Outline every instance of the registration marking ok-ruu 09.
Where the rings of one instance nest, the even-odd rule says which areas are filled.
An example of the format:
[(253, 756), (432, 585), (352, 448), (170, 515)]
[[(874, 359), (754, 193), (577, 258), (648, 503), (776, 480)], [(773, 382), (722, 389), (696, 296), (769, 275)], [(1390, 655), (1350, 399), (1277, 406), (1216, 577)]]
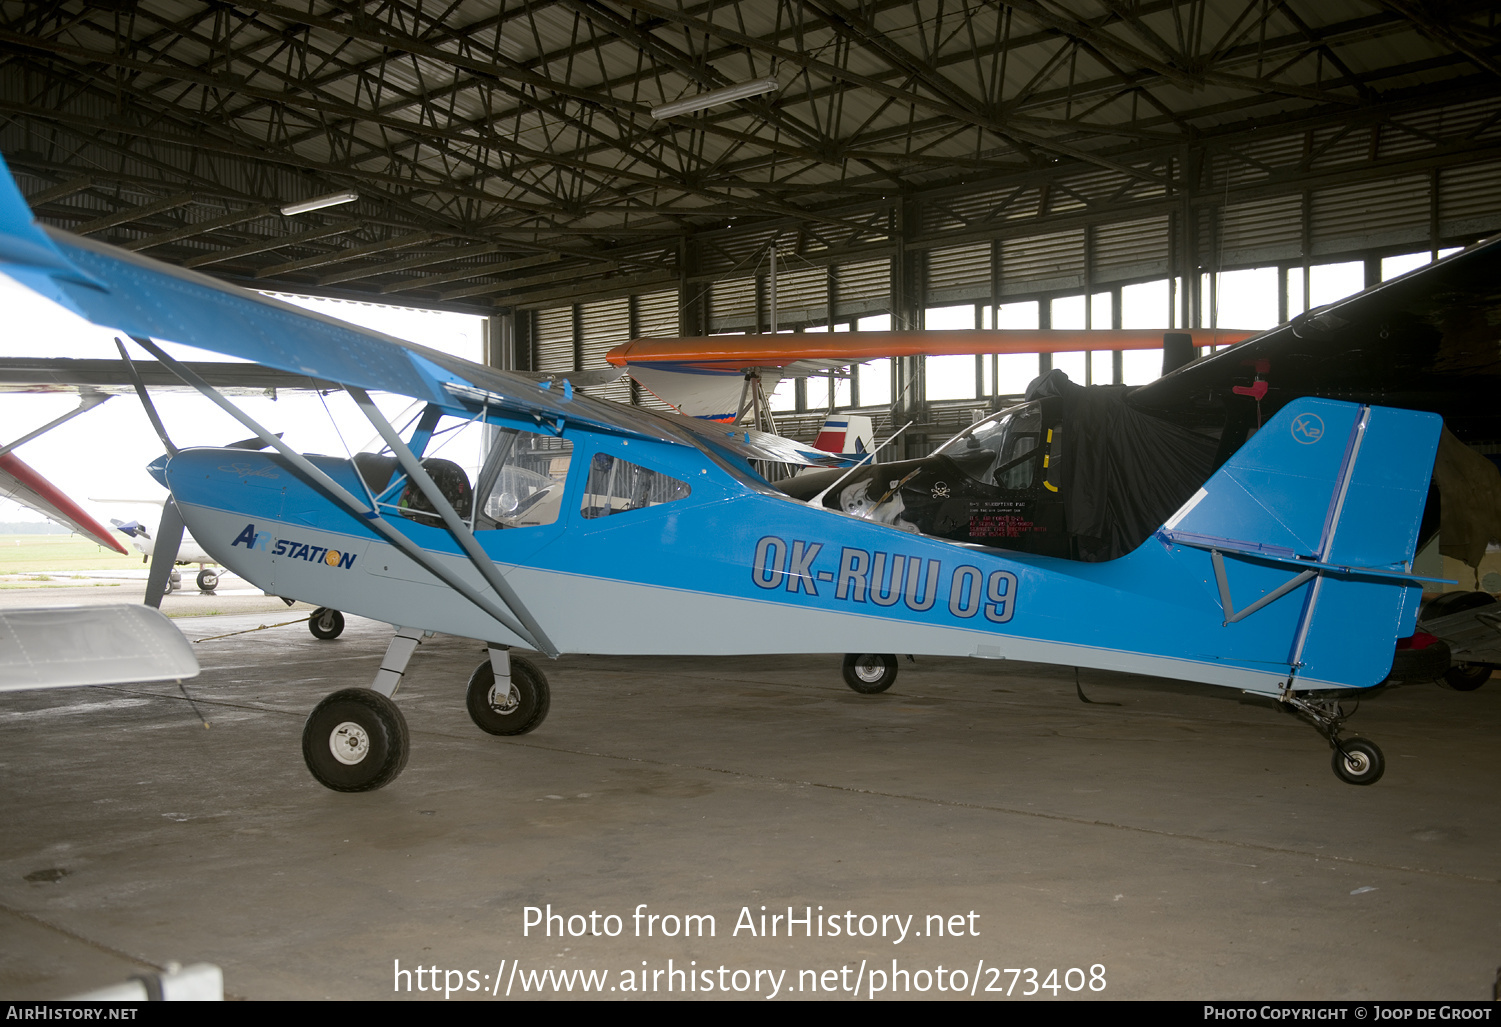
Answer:
[[(751, 569), (752, 580), (759, 588), (813, 596), (828, 595), (839, 601), (889, 607), (902, 603), (916, 613), (933, 610), (946, 589), (948, 613), (961, 620), (981, 615), (992, 623), (1007, 623), (1015, 613), (1018, 584), (1016, 574), (1003, 570), (986, 571), (969, 564), (947, 565), (944, 560), (844, 546), (839, 549), (837, 571), (815, 566), (826, 544), (766, 535), (757, 542)], [(820, 583), (833, 588), (820, 592)]]

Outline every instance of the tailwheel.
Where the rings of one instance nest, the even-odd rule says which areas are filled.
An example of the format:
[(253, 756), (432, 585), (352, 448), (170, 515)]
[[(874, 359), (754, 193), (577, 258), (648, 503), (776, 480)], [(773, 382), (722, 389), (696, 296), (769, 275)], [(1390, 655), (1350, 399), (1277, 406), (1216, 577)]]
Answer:
[(1382, 751), (1375, 743), (1361, 737), (1354, 737), (1335, 742), (1336, 748), (1332, 758), (1332, 765), (1335, 773), (1342, 780), (1353, 785), (1370, 785), (1380, 779), (1384, 771), (1384, 757)]
[(391, 699), (369, 688), (350, 688), (330, 694), (315, 707), (304, 726), (302, 742), (304, 759), (313, 777), (326, 787), (341, 792), (371, 791), (382, 787), (397, 777), (405, 765), (409, 750), (408, 730), (403, 714)]
[(544, 674), (530, 662), (520, 657), (510, 656), (510, 684), (503, 695), (497, 685), (493, 663), (488, 660), (478, 666), (469, 679), (466, 697), (466, 704), (470, 717), (480, 729), (493, 735), (519, 735), (533, 730), (543, 722), (550, 708), (550, 690)]
[(314, 637), (324, 640), (329, 640), (339, 637), (343, 632), (345, 625), (344, 618), (341, 612), (333, 609), (319, 607), (308, 618), (309, 630)]
[(1360, 737), (1340, 738), (1340, 729), (1347, 716), (1337, 694), (1316, 694), (1287, 692), (1281, 696), (1283, 708), (1304, 718), (1324, 735), (1333, 749), (1332, 766), (1335, 773), (1341, 780), (1353, 785), (1370, 785), (1379, 780), (1384, 773), (1385, 763), (1382, 751), (1375, 743)]
[(842, 670), (845, 683), (856, 692), (864, 694), (874, 694), (882, 692), (889, 688), (896, 678), (898, 666), (897, 657), (891, 654), (848, 654), (844, 657)]

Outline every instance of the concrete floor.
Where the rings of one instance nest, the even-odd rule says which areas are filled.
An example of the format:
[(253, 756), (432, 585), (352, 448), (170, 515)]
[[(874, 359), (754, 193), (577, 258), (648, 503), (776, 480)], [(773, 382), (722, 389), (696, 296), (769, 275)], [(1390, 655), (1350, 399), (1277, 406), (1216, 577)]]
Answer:
[[(0, 998), (60, 997), (171, 961), (219, 963), (232, 998), (392, 998), (398, 960), (413, 999), (458, 984), (451, 998), (490, 998), (499, 975), (517, 998), (535, 971), (602, 971), (608, 998), (629, 982), (665, 998), (670, 968), (710, 974), (691, 981), (767, 998), (780, 971), (780, 997), (846, 997), (904, 969), (910, 997), (942, 997), (936, 982), (1024, 993), (1032, 967), (1044, 999), (1052, 969), (1083, 998), (1488, 999), (1501, 955), (1501, 819), (1497, 815), (1499, 682), (1465, 695), (1430, 685), (1393, 688), (1362, 706), (1349, 728), (1384, 747), (1389, 769), (1373, 788), (1344, 786), (1330, 771), (1328, 748), (1313, 730), (1260, 700), (1153, 679), (1085, 672), (1082, 685), (1098, 706), (1078, 702), (1072, 669), (941, 659), (905, 663), (890, 693), (859, 697), (840, 682), (838, 656), (719, 659), (569, 657), (543, 665), (553, 688), (552, 714), (537, 732), (509, 740), (481, 734), (464, 713), (463, 682), (484, 656), (478, 643), (439, 635), (420, 648), (398, 699), (412, 730), (412, 758), (400, 779), (375, 794), (339, 795), (316, 785), (302, 765), (299, 733), (308, 710), (329, 690), (368, 683), (388, 634), (384, 626), (354, 619), (342, 639), (320, 643), (296, 625), (199, 644), (203, 674), (187, 688), (213, 726), (206, 731), (175, 686), (144, 686), (0, 694)], [(822, 916), (910, 917), (908, 937), (848, 937), (760, 936), (761, 905), (769, 914), (822, 906)], [(527, 906), (621, 918), (618, 937), (523, 936)], [(715, 935), (702, 937), (636, 937), (632, 912), (714, 915)], [(275, 606), (177, 622), (193, 638), (275, 621)], [(758, 930), (734, 930), (744, 907)]]

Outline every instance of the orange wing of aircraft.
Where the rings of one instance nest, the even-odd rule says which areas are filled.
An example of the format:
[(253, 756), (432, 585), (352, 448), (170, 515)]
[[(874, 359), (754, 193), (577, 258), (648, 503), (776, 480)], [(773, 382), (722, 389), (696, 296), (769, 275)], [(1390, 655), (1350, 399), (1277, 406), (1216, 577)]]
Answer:
[(1252, 337), (1257, 332), (1223, 329), (1165, 330), (1002, 330), (855, 332), (712, 336), (695, 338), (649, 338), (633, 340), (608, 352), (606, 360), (627, 372), (662, 401), (691, 416), (729, 420), (740, 408), (746, 375), (759, 376), (762, 390), (769, 392), (781, 378), (803, 376), (876, 359), (905, 356), (976, 355), (1164, 348), (1164, 334), (1186, 337), (1193, 348), (1231, 345)]

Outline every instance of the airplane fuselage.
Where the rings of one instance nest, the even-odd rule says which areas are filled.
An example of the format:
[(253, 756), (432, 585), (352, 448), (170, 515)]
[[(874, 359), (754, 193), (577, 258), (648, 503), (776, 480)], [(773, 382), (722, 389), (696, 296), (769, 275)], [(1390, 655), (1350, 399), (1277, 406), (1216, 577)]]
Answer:
[[(1391, 665), (1391, 639), (1410, 632), (1417, 603), (1366, 605), (1345, 631), (1387, 639), (1384, 645), (1340, 646), (1337, 653), (1297, 652), (1315, 608), (1306, 588), (1274, 601), (1245, 621), (1227, 624), (1208, 553), (1153, 538), (1121, 560), (1091, 564), (947, 542), (850, 517), (748, 485), (698, 449), (573, 430), (574, 464), (552, 524), (475, 531), (477, 540), (561, 652), (609, 654), (723, 654), (806, 652), (890, 652), (1022, 660), (1154, 674), (1276, 694), (1297, 663), (1297, 688), (1364, 687), (1379, 683)], [(307, 483), (278, 455), (194, 448), (175, 455), (167, 469), (170, 487), (195, 538), (226, 567), (269, 592), (399, 625), (520, 646), (519, 638)], [(633, 461), (689, 485), (681, 498), (608, 516), (589, 515), (583, 470), (597, 454)], [(429, 557), (489, 597), (495, 594), (445, 529), (396, 515), (388, 518)], [(1327, 491), (1304, 502), (1309, 476), (1265, 473), (1259, 502), (1293, 525), (1293, 502), (1308, 506), (1306, 536), (1326, 523)], [(1233, 569), (1234, 605), (1243, 607), (1288, 581), (1287, 568), (1250, 561)], [(1334, 476), (1359, 407), (1326, 403), (1319, 409), (1330, 428), (1323, 465)], [(318, 456), (315, 464), (356, 494), (364, 491), (350, 461)], [(1421, 465), (1425, 442), (1415, 440), (1401, 459)], [(1217, 476), (1206, 487), (1210, 494), (1230, 495)], [(1430, 416), (1379, 410), (1384, 420)]]

